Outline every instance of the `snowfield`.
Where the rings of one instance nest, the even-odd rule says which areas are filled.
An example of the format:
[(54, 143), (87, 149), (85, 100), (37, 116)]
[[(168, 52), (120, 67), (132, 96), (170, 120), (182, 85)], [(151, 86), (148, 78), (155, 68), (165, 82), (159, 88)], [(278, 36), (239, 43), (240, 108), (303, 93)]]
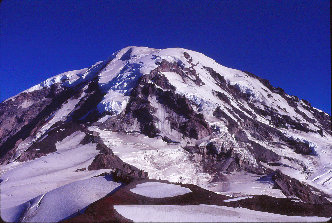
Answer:
[(133, 193), (148, 197), (155, 198), (159, 198), (172, 197), (181, 195), (192, 192), (191, 191), (191, 190), (187, 188), (179, 186), (180, 185), (171, 184), (156, 182), (147, 182), (145, 183), (139, 184), (134, 188), (129, 191), (133, 192)]
[(303, 217), (282, 215), (263, 212), (255, 211), (243, 208), (236, 208), (211, 205), (183, 205), (185, 206), (177, 205), (115, 205), (114, 207), (117, 212), (123, 216), (135, 222), (317, 222), (328, 221), (330, 218), (320, 217)]

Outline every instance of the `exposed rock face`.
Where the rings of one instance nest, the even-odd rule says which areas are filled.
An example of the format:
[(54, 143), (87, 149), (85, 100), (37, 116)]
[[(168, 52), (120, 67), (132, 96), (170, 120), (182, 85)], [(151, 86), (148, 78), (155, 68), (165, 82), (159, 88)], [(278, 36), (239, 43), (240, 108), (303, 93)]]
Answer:
[(196, 160), (198, 154), (205, 170), (210, 173), (219, 173), (215, 177), (219, 178), (220, 176), (222, 179), (222, 172), (228, 173), (239, 170), (246, 167), (241, 166), (239, 158), (232, 150), (232, 148), (228, 148), (223, 146), (217, 145), (211, 142), (205, 146), (197, 146), (199, 145), (191, 146), (187, 146), (183, 149), (196, 156)]
[(42, 138), (42, 139), (35, 142), (15, 160), (22, 162), (23, 162), (44, 156), (45, 156), (50, 153), (58, 151), (56, 149), (56, 142), (61, 141), (68, 136), (77, 131), (84, 131), (84, 126), (74, 123), (65, 123), (59, 122), (55, 124), (53, 129), (47, 133), (47, 135)]
[[(42, 90), (29, 93), (24, 92), (16, 97), (15, 100), (7, 100), (1, 104), (1, 110), (2, 116), (0, 117), (2, 125), (0, 131), (3, 136), (0, 141), (0, 159), (2, 163), (11, 158), (8, 154), (13, 154), (12, 148), (13, 149), (17, 148), (19, 142), (21, 142), (30, 136), (35, 134), (39, 128), (41, 128), (51, 113), (55, 111), (68, 97), (65, 95), (71, 95), (71, 92), (65, 92), (56, 86), (54, 86), (49, 89)], [(23, 101), (21, 106), (16, 100), (20, 102)], [(7, 157), (3, 159), (4, 155)]]
[(123, 183), (127, 183), (127, 184), (136, 180), (148, 179), (148, 173), (145, 172), (141, 170), (133, 169), (115, 169), (115, 171), (111, 172), (112, 179), (114, 179), (114, 181)]
[[(10, 100), (5, 101), (0, 104), (0, 124), (1, 122), (0, 131), (0, 146), (1, 148), (0, 153), (2, 157), (15, 142), (19, 140), (19, 136), (14, 139), (10, 140), (10, 138), (20, 134), (19, 131), (30, 122), (36, 122), (37, 117), (42, 110), (49, 104), (51, 103), (51, 99), (46, 96), (50, 93), (50, 89), (44, 91), (32, 92), (31, 94), (27, 93), (22, 93), (16, 97), (16, 100)], [(44, 100), (37, 100), (33, 100), (36, 98), (41, 98)], [(20, 135), (24, 135), (23, 131)], [(27, 135), (31, 132), (27, 132), (29, 133), (26, 133)], [(6, 143), (6, 146), (2, 146)]]
[[(156, 160), (160, 151), (164, 151), (165, 147), (177, 145), (181, 150), (181, 157), (177, 152), (162, 153), (163, 160), (178, 157), (189, 163), (193, 175), (204, 175), (205, 185), (227, 181), (227, 176), (240, 172), (261, 176), (274, 173), (274, 184), (287, 196), (295, 196), (303, 201), (316, 204), (327, 202), (327, 194), (317, 195), (317, 190), (304, 184), (298, 179), (305, 179), (320, 188), (328, 190), (332, 185), (331, 165), (327, 160), (332, 157), (331, 119), (329, 115), (311, 106), (309, 102), (287, 94), (282, 88), (274, 87), (268, 81), (249, 73), (226, 68), (199, 53), (182, 49), (172, 49), (160, 50), (136, 47), (128, 47), (114, 54), (111, 58), (84, 70), (58, 75), (35, 87), (1, 103), (0, 108), (0, 164), (7, 164), (15, 161), (24, 162), (37, 159), (59, 151), (57, 146), (70, 135), (78, 131), (83, 132), (85, 137), (78, 145), (90, 145), (98, 151), (81, 171), (92, 171), (102, 169), (110, 169), (114, 176), (128, 182), (137, 178), (146, 178), (152, 171), (151, 166), (168, 176), (174, 174), (172, 169), (165, 171), (168, 167)], [(101, 138), (93, 128), (97, 128), (102, 132), (120, 133), (128, 137), (135, 132), (137, 139), (123, 140), (111, 138), (107, 143), (107, 137)], [(129, 151), (144, 156), (139, 162), (134, 158), (125, 155)], [(125, 148), (118, 153), (112, 152), (116, 147), (128, 145), (131, 149)], [(146, 147), (147, 138), (155, 140), (156, 146), (151, 143)], [(285, 176), (284, 171), (294, 172), (294, 177)], [(181, 177), (173, 179), (181, 182)], [(190, 183), (201, 185), (199, 181)], [(123, 161), (121, 155), (128, 160)]]
[[(1, 139), (0, 150), (1, 155), (0, 158), (1, 164), (9, 160), (14, 158), (15, 151), (21, 142), (27, 141), (30, 145), (29, 150), (30, 154), (25, 154), (18, 160), (23, 161), (41, 156), (42, 153), (45, 154), (55, 151), (55, 143), (61, 140), (76, 130), (80, 129), (77, 123), (81, 122), (80, 118), (86, 115), (86, 110), (96, 110), (95, 105), (93, 102), (94, 98), (98, 97), (99, 91), (92, 82), (84, 91), (84, 84), (73, 88), (63, 88), (59, 85), (53, 85), (49, 88), (20, 94), (13, 99), (4, 102), (1, 119), (5, 122), (7, 114), (13, 114), (12, 119), (17, 119), (18, 115), (24, 117), (23, 122), (14, 122), (10, 124), (13, 126), (11, 132), (8, 132), (8, 125), (1, 126), (1, 132), (7, 132), (6, 137)], [(77, 98), (81, 99), (77, 105), (72, 105), (72, 110), (70, 114), (62, 115), (66, 111), (57, 112), (71, 102), (77, 100)], [(60, 119), (55, 119), (54, 124), (47, 127), (54, 127), (48, 132), (42, 131), (43, 127), (52, 121), (54, 115), (64, 116)], [(26, 100), (24, 106), (18, 106), (16, 100)], [(93, 119), (93, 113), (91, 113), (85, 118), (86, 120)], [(36, 153), (32, 152), (37, 149), (41, 151)], [(34, 137), (34, 140), (29, 140), (29, 138)], [(80, 98), (83, 93), (85, 97)], [(71, 121), (70, 125), (67, 121)]]

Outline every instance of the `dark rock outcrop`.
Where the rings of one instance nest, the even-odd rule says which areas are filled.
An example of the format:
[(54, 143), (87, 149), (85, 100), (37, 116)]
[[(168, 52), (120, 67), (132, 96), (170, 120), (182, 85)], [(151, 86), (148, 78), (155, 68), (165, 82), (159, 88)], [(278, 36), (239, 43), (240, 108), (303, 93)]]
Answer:
[(267, 163), (272, 162), (276, 162), (280, 160), (280, 156), (278, 155), (274, 152), (253, 141), (250, 141), (251, 147), (250, 145), (249, 149), (256, 159), (257, 161), (261, 161)]
[(144, 179), (148, 179), (148, 173), (141, 170), (129, 168), (125, 169), (120, 169), (116, 168), (115, 170), (111, 172), (112, 179), (114, 179), (114, 181), (128, 184), (129, 183), (135, 181)]
[[(198, 161), (202, 164), (204, 171), (208, 172), (213, 176), (218, 179), (223, 178), (221, 173), (229, 173), (235, 171), (237, 171), (241, 169), (240, 163), (237, 154), (233, 153), (232, 148), (228, 148), (224, 145), (220, 145), (215, 142), (211, 142), (204, 146), (197, 146), (199, 145), (191, 146), (187, 146), (183, 148), (194, 156), (191, 158), (197, 161)], [(197, 155), (200, 158), (197, 160)]]
[(110, 175), (112, 175), (113, 179), (120, 182), (124, 183), (128, 183), (135, 179), (143, 179), (148, 178), (148, 174), (145, 172), (137, 168), (122, 161), (118, 156), (114, 155), (113, 151), (104, 144), (102, 140), (97, 133), (86, 130), (86, 135), (80, 144), (85, 144), (92, 143), (97, 144), (95, 149), (99, 150), (99, 153), (88, 167), (88, 170), (111, 169)]
[(80, 131), (84, 132), (86, 128), (82, 125), (74, 123), (59, 122), (54, 124), (53, 128), (49, 131), (48, 131), (46, 135), (35, 142), (25, 151), (17, 158), (17, 161), (23, 162), (44, 156), (48, 154), (56, 151), (56, 146), (55, 144), (60, 141), (61, 141), (68, 136), (77, 131)]
[[(19, 112), (26, 113), (24, 112), (31, 113), (31, 115), (24, 115), (24, 121), (11, 123), (13, 130), (5, 136), (0, 147), (0, 158), (2, 163), (9, 159), (13, 155), (15, 150), (19, 143), (17, 142), (22, 141), (31, 135), (35, 134), (55, 111), (67, 100), (75, 93), (75, 89), (69, 89), (65, 90), (60, 87), (56, 85), (52, 85), (51, 89), (41, 90), (41, 98), (34, 98), (33, 100), (39, 101), (37, 100), (43, 101), (39, 104), (29, 106), (27, 112), (26, 109), (20, 110), (14, 105), (13, 107), (9, 106), (4, 107), (5, 111), (6, 110), (14, 109), (13, 114), (15, 115), (21, 113)], [(25, 97), (32, 97), (36, 93), (32, 92), (34, 94), (27, 94), (30, 96), (19, 95), (18, 98), (22, 97), (26, 100), (30, 100)], [(3, 116), (3, 119), (6, 119), (6, 111)], [(6, 132), (5, 126), (3, 131)]]

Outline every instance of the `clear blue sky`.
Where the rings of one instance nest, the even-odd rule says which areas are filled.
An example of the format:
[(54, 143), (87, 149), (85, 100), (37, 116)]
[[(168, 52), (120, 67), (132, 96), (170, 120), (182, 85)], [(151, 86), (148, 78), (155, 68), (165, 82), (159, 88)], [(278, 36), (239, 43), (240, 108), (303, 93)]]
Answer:
[(280, 86), (288, 93), (308, 100), (314, 106), (331, 114), (331, 80), (330, 19), (329, 11), (331, 3), (327, 0), (264, 0), (194, 1), (151, 1), (59, 0), (37, 0), (31, 1), (5, 0), (0, 3), (0, 20), (1, 24), (0, 41), (0, 102), (56, 74), (67, 71), (87, 67), (100, 60), (104, 60), (114, 52), (129, 45), (144, 46), (158, 48), (181, 47), (201, 52), (225, 66), (248, 71), (267, 79), (275, 86)]

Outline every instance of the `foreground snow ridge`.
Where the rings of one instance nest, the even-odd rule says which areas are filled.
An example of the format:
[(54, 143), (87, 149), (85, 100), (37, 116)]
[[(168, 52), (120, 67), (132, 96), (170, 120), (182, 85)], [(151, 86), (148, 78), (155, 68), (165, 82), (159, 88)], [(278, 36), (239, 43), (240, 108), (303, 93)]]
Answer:
[(180, 185), (171, 184), (156, 182), (148, 182), (140, 184), (139, 184), (134, 188), (130, 190), (132, 192), (136, 194), (152, 198), (159, 198), (172, 197), (186, 194), (187, 193), (191, 192), (191, 190), (187, 188), (179, 186)]
[(58, 188), (37, 197), (19, 206), (7, 209), (1, 210), (2, 219), (8, 222), (16, 222), (20, 219), (25, 222), (57, 222), (67, 218), (83, 209), (90, 204), (96, 201), (110, 193), (122, 184), (117, 183), (103, 177), (94, 177), (87, 179), (74, 182)]
[(183, 206), (179, 205), (115, 205), (114, 207), (116, 211), (125, 217), (136, 222), (317, 222), (328, 221), (330, 218), (320, 217), (307, 217), (291, 216), (275, 214), (250, 210), (245, 208), (238, 208), (210, 205), (187, 205)]

